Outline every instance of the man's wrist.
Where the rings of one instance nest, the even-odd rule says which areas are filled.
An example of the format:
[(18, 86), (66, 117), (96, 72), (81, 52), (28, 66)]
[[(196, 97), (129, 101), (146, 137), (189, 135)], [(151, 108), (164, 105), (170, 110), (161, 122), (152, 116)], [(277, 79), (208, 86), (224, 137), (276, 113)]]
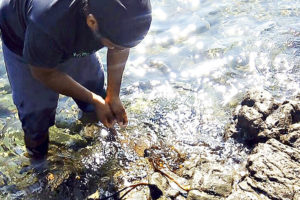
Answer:
[(105, 100), (106, 102), (110, 102), (116, 100), (116, 99), (120, 99), (119, 94), (107, 93)]
[(90, 103), (94, 105), (97, 104), (102, 103), (100, 104), (105, 104), (105, 100), (100, 96), (92, 92), (90, 93), (92, 93), (92, 97), (90, 101)]

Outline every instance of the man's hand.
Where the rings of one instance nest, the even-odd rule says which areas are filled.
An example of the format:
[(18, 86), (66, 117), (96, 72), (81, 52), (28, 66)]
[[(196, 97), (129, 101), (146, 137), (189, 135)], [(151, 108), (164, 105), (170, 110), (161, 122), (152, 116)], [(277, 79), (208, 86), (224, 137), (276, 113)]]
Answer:
[(97, 117), (101, 122), (102, 124), (108, 128), (112, 128), (114, 125), (116, 121), (113, 113), (111, 109), (109, 104), (103, 100), (103, 98), (97, 95), (93, 95), (93, 104), (95, 107), (95, 111), (97, 115)]
[(109, 105), (112, 112), (113, 113), (116, 120), (120, 127), (126, 127), (128, 123), (128, 120), (126, 112), (124, 106), (123, 106), (121, 101), (119, 97), (117, 97), (112, 99), (110, 98), (106, 98), (105, 100), (108, 105)]

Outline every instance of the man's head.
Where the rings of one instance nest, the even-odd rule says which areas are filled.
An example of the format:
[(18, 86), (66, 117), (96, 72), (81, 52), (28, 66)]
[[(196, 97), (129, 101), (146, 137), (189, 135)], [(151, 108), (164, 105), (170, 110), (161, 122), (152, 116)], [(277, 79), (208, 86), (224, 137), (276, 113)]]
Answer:
[(148, 31), (152, 20), (151, 13), (151, 7), (150, 0), (88, 0), (88, 4), (87, 23), (88, 25), (99, 39), (104, 42), (110, 43), (120, 47), (130, 48), (137, 45), (144, 38)]

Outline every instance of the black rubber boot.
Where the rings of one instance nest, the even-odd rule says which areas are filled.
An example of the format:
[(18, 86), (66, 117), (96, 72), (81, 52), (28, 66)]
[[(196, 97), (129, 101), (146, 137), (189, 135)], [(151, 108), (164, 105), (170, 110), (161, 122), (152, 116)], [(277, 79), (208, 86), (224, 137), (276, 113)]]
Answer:
[(49, 134), (47, 131), (47, 134), (41, 134), (44, 136), (40, 137), (39, 137), (33, 140), (32, 138), (25, 136), (28, 134), (25, 134), (24, 138), (27, 151), (30, 158), (36, 160), (41, 160), (47, 158), (48, 149), (49, 145)]

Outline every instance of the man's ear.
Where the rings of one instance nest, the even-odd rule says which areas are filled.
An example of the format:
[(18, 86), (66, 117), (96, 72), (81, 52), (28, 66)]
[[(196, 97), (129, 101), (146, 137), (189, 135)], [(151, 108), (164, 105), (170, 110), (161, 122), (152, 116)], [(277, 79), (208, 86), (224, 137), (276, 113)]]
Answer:
[(98, 30), (98, 23), (94, 16), (91, 14), (89, 14), (86, 18), (86, 22), (89, 27), (94, 31)]

